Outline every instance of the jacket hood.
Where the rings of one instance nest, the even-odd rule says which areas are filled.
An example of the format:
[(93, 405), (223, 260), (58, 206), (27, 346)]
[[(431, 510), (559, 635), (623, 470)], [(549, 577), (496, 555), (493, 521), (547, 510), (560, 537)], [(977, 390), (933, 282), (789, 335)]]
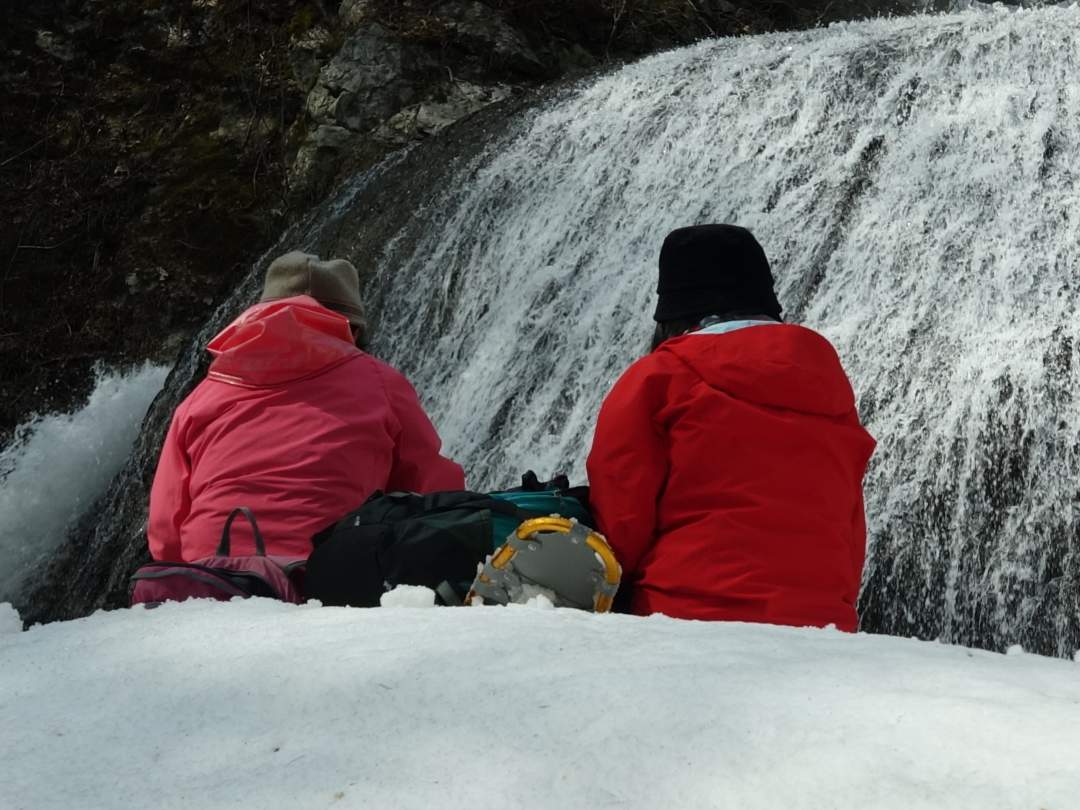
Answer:
[(326, 308), (309, 296), (297, 296), (258, 304), (246, 310), (208, 344), (207, 349), (214, 357), (207, 377), (231, 384), (250, 387), (271, 386), (311, 377), (361, 354), (354, 344), (348, 318)]
[(854, 393), (834, 348), (824, 337), (804, 327), (786, 324), (755, 325), (720, 334), (692, 333), (666, 341), (656, 351), (672, 353), (699, 375), (706, 384), (739, 400), (757, 405), (828, 417), (840, 417), (851, 413), (855, 407)]

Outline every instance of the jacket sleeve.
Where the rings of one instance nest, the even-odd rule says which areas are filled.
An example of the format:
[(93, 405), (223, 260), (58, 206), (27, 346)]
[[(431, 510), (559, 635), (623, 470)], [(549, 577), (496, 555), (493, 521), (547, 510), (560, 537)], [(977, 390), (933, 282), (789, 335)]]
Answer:
[(587, 461), (591, 506), (600, 528), (615, 552), (627, 580), (637, 571), (642, 558), (655, 541), (657, 529), (657, 503), (667, 479), (669, 466), (667, 438), (655, 418), (662, 405), (664, 382), (653, 367), (650, 355), (630, 368), (616, 384), (601, 406), (592, 447)]
[(147, 531), (151, 557), (156, 560), (183, 561), (180, 539), (180, 528), (190, 511), (191, 504), (189, 488), (191, 468), (189, 459), (183, 444), (183, 421), (182, 410), (178, 408), (170, 425), (158, 464), (151, 490), (149, 516)]
[(382, 374), (392, 410), (401, 428), (396, 436), (392, 467), (387, 483), (387, 491), (408, 491), (422, 493), (465, 489), (465, 477), (461, 466), (441, 455), (441, 441), (433, 425), (423, 409), (413, 386), (398, 372)]

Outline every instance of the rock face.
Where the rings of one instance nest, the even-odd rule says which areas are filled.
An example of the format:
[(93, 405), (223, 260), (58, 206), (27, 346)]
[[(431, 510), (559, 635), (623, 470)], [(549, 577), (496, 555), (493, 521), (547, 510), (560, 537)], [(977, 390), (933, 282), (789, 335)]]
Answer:
[(313, 201), (325, 195), (346, 168), (351, 170), (364, 163), (365, 152), (393, 148), (429, 136), (484, 107), (508, 98), (515, 87), (560, 74), (557, 66), (545, 63), (533, 50), (523, 34), (510, 25), (505, 15), (479, 2), (449, 2), (437, 6), (425, 21), (422, 35), (405, 36), (384, 26), (374, 3), (346, 2), (338, 13), (347, 30), (352, 29), (336, 54), (319, 70), (304, 104), (309, 129), (288, 176), (295, 197)]
[(378, 24), (351, 36), (332, 60), (320, 71), (316, 85), (307, 97), (306, 112), (316, 122), (322, 125), (338, 125), (353, 131), (364, 131), (384, 120), (413, 99), (417, 91), (416, 85), (423, 74), (435, 66), (424, 54), (408, 51), (403, 43), (394, 39)]

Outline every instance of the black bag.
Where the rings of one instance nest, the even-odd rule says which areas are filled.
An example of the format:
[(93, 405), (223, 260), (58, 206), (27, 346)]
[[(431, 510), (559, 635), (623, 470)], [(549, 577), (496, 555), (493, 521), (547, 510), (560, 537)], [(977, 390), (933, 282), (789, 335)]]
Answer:
[[(364, 505), (313, 537), (314, 549), (307, 563), (304, 594), (327, 605), (366, 607), (379, 606), (381, 595), (399, 585), (420, 585), (434, 590), (443, 604), (461, 604), (477, 572), (477, 568), (495, 548), (495, 518), (516, 523), (547, 514), (523, 508), (492, 495), (463, 491), (427, 494), (376, 492)], [(555, 486), (538, 482), (531, 473), (524, 476), (522, 491), (542, 491)], [(583, 491), (574, 490), (573, 497), (584, 501)]]

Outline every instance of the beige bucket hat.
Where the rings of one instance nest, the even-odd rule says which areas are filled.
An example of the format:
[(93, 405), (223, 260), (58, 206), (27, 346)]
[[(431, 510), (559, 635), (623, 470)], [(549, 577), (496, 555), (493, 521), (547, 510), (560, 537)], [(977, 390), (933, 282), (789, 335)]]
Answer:
[(346, 316), (352, 325), (363, 331), (366, 327), (360, 292), (358, 271), (350, 262), (340, 259), (320, 260), (318, 256), (297, 251), (292, 251), (274, 260), (268, 268), (260, 301), (265, 302), (302, 295), (310, 296), (326, 307)]

